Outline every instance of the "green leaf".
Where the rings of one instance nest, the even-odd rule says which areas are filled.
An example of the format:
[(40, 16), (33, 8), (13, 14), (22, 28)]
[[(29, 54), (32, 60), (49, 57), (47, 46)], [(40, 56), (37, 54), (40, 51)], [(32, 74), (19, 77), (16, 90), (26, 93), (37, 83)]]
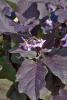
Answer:
[(1, 65), (0, 66), (0, 71), (3, 69)]
[(13, 54), (11, 58), (12, 62), (16, 63), (17, 64), (21, 64), (23, 59), (21, 58), (19, 54)]
[(7, 35), (3, 35), (4, 42), (3, 45), (4, 50), (7, 51), (11, 48), (11, 37)]
[(13, 10), (17, 11), (19, 8), (15, 2), (13, 1), (15, 0), (5, 0), (8, 4), (9, 5), (10, 5)]
[(5, 57), (0, 57), (0, 65), (4, 67), (3, 68), (1, 72), (0, 70), (0, 78), (3, 79), (1, 78), (12, 80), (10, 81), (15, 81), (15, 77), (16, 73), (13, 67), (9, 62), (7, 57), (3, 56)]
[(24, 94), (19, 94), (18, 90), (17, 89), (17, 83), (14, 83), (14, 85), (13, 83), (7, 93), (7, 98), (8, 96), (9, 100), (26, 100), (27, 96)]

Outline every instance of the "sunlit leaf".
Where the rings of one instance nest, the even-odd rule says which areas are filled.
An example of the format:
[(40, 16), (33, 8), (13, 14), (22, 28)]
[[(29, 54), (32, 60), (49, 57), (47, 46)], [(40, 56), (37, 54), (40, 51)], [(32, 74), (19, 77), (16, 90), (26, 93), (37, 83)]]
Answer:
[(47, 100), (49, 100), (51, 96), (51, 92), (46, 88), (44, 88), (40, 90), (40, 99)]
[(7, 93), (9, 89), (12, 84), (12, 82), (6, 79), (0, 79), (0, 100), (7, 100), (5, 99), (9, 100), (7, 96)]

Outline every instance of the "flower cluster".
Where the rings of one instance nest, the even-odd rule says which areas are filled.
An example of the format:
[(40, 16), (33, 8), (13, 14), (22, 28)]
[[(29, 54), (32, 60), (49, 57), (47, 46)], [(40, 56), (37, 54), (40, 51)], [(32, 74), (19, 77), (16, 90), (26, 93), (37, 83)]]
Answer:
[[(37, 39), (32, 39), (31, 37), (31, 40), (27, 40), (27, 42), (24, 38), (23, 41), (24, 39), (24, 43), (21, 43), (20, 45), (23, 49), (24, 47), (24, 50), (30, 51), (38, 47), (41, 48), (42, 48), (44, 43), (45, 43), (46, 40), (40, 39), (35, 40)], [(23, 37), (22, 36), (22, 38), (23, 38)]]

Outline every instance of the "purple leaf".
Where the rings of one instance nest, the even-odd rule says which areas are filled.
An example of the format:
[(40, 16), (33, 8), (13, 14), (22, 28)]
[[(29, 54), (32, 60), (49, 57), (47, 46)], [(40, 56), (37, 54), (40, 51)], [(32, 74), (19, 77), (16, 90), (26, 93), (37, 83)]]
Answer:
[(18, 32), (20, 31), (25, 32), (30, 29), (36, 26), (38, 24), (35, 20), (35, 22), (32, 23), (34, 24), (25, 25), (25, 23), (23, 24), (16, 24), (14, 27), (15, 31)]
[[(2, 32), (15, 32), (14, 29), (12, 26), (9, 26), (9, 20), (4, 16), (4, 13), (3, 10), (6, 10), (6, 8), (8, 8), (9, 7), (11, 9), (9, 5), (4, 0), (0, 0), (0, 31), (2, 33)], [(4, 12), (6, 13), (7, 11)], [(7, 9), (8, 10), (8, 9)]]
[(56, 4), (60, 3), (58, 1), (60, 0), (28, 0), (31, 2), (43, 3), (49, 3), (49, 2), (54, 4), (58, 3)]
[(17, 0), (17, 2), (16, 3), (19, 9), (16, 11), (16, 13), (21, 23), (27, 20), (24, 16), (23, 18), (23, 14), (31, 5), (32, 4), (27, 1), (29, 0)]
[(33, 17), (38, 18), (40, 13), (39, 12), (37, 8), (37, 5), (35, 1), (34, 3), (32, 3), (30, 7), (22, 14), (24, 17), (28, 19)]
[(67, 5), (67, 1), (65, 0), (60, 0), (60, 3), (63, 8), (66, 9)]
[(25, 59), (18, 71), (16, 76), (16, 80), (20, 82), (19, 83), (18, 88), (20, 93), (26, 93), (31, 99), (32, 100), (36, 100), (37, 97), (38, 99), (40, 88), (41, 90), (44, 86), (45, 82), (45, 77), (47, 73), (47, 70), (45, 66), (44, 68), (44, 64), (43, 66), (42, 62), (35, 63), (34, 61), (26, 59), (26, 61)]
[(21, 53), (19, 54), (23, 57), (27, 57), (33, 59), (31, 58), (35, 58), (37, 53), (34, 51), (27, 51), (20, 49), (22, 48), (18, 48), (15, 50), (11, 50), (8, 52), (13, 53)]
[(1, 14), (0, 12), (0, 32), (3, 32), (1, 33), (6, 32), (11, 32), (15, 33), (14, 28), (15, 27), (9, 26), (9, 20), (7, 19), (2, 15)]
[(66, 84), (67, 80), (67, 57), (65, 57), (58, 55), (52, 55), (54, 56), (46, 57), (48, 56), (44, 57), (44, 61), (43, 59), (44, 62), (49, 68), (52, 72), (53, 73), (60, 78), (62, 82)]
[[(51, 3), (55, 5), (57, 5), (59, 1), (60, 0), (50, 0), (52, 1), (48, 0), (47, 1), (45, 0), (26, 0), (22, 1), (24, 0), (19, 0), (19, 2), (17, 4), (20, 9), (19, 8), (19, 13), (21, 13), (23, 17), (24, 16), (26, 19), (34, 17), (36, 18), (40, 18), (40, 19), (44, 17), (49, 14), (49, 12), (46, 8), (45, 4), (50, 2)], [(22, 6), (22, 4), (23, 4), (23, 5)], [(32, 14), (32, 12), (33, 12), (33, 13)]]
[(64, 23), (65, 21), (66, 19), (67, 21), (67, 12), (66, 14), (67, 10), (67, 9), (63, 10), (65, 9), (60, 9), (58, 10), (54, 13), (58, 16), (58, 20), (60, 23)]
[[(19, 8), (19, 13), (23, 14), (31, 5), (33, 3), (31, 3), (27, 0), (19, 0), (17, 3), (17, 4)], [(22, 6), (22, 4), (23, 4), (23, 5)]]
[(54, 96), (49, 100), (67, 100), (67, 90), (61, 90), (59, 93), (59, 95)]
[(63, 43), (62, 46), (63, 47), (67, 47), (67, 33), (61, 40), (61, 42), (65, 41), (64, 45)]
[(6, 0), (0, 0), (0, 10), (1, 12), (4, 8), (5, 7), (9, 7), (9, 5), (4, 1)]
[(44, 3), (43, 2), (41, 3), (37, 3), (37, 8), (40, 14), (39, 17), (39, 19), (41, 19), (46, 16), (48, 15), (48, 11)]

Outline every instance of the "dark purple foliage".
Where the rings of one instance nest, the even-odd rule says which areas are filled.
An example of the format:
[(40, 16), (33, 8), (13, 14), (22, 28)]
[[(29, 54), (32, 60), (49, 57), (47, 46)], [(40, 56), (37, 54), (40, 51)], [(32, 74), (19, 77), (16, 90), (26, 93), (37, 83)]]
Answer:
[[(37, 100), (40, 96), (40, 90), (44, 88), (48, 88), (46, 86), (49, 81), (50, 80), (50, 86), (52, 86), (52, 82), (53, 80), (51, 75), (55, 75), (54, 80), (56, 76), (61, 82), (63, 84), (66, 86), (67, 82), (67, 53), (64, 51), (67, 50), (67, 1), (65, 0), (10, 0), (18, 6), (18, 10), (12, 8), (6, 1), (7, 0), (0, 0), (0, 35), (3, 35), (3, 37), (6, 35), (10, 37), (12, 39), (9, 41), (13, 41), (14, 41), (16, 45), (17, 48), (12, 48), (5, 53), (6, 55), (9, 51), (11, 54), (11, 55), (18, 54), (19, 52), (20, 56), (18, 59), (21, 58), (23, 58), (22, 63), (18, 70), (16, 70), (17, 72), (16, 77), (16, 81), (18, 81), (18, 89), (20, 93), (24, 93), (28, 95), (31, 100)], [(57, 93), (59, 93), (58, 95), (52, 96), (53, 97), (49, 100), (66, 100), (67, 90), (60, 90), (60, 88), (58, 88)], [(11, 44), (11, 46), (14, 46), (13, 42)], [(12, 63), (13, 65), (13, 66), (17, 64)], [(52, 87), (55, 89), (57, 87)], [(48, 81), (47, 83), (46, 80), (48, 80)], [(64, 50), (62, 50), (63, 48)], [(48, 79), (47, 78), (48, 75)], [(51, 90), (50, 92), (52, 92)], [(56, 83), (56, 80), (55, 81)], [(46, 85), (45, 84), (46, 82)]]
[(51, 71), (63, 81), (63, 83), (66, 83), (67, 77), (67, 66), (66, 61), (67, 63), (67, 57), (65, 57), (58, 55), (55, 54), (55, 55), (48, 57), (46, 57), (43, 59), (45, 64), (48, 66)]
[(45, 84), (44, 85), (45, 81), (45, 76), (47, 73), (47, 69), (46, 68), (42, 63), (42, 62), (35, 63), (35, 62), (31, 60), (30, 62), (27, 58), (22, 64), (17, 73), (16, 77), (16, 81), (20, 81), (19, 82), (18, 88), (20, 93), (22, 93), (22, 92), (27, 94), (32, 100), (36, 100), (36, 96), (38, 98), (39, 95), (39, 91), (42, 87), (43, 89), (43, 87)]
[(49, 100), (67, 100), (67, 90), (61, 90), (59, 94), (60, 95), (54, 96)]

